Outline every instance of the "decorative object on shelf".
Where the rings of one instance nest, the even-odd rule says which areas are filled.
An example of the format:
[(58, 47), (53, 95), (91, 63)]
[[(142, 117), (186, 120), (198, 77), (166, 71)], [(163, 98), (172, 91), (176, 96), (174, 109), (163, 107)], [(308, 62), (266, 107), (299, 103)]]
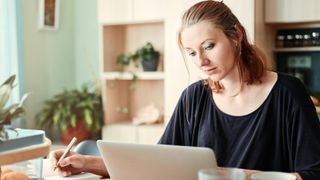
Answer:
[(144, 71), (156, 71), (159, 63), (159, 59), (160, 55), (159, 51), (155, 50), (153, 46), (150, 42), (147, 42), (144, 46), (138, 49), (133, 56), (135, 58), (141, 59), (139, 60), (141, 61)]
[[(127, 55), (123, 54), (122, 54), (117, 57), (117, 64), (120, 65), (120, 72), (124, 72), (126, 67), (127, 67), (133, 62), (135, 68), (138, 68), (139, 66), (137, 59), (135, 56), (136, 55), (129, 54)], [(132, 71), (127, 71), (132, 74), (132, 78), (130, 83), (128, 87), (130, 91), (134, 91), (136, 88), (136, 81), (138, 78), (138, 77), (135, 72), (135, 70), (130, 70)], [(116, 80), (118, 80), (117, 77)]]
[(148, 124), (152, 124), (159, 123), (160, 121), (160, 115), (161, 115), (160, 111), (154, 104), (150, 104), (140, 109), (137, 114), (133, 119), (133, 124), (135, 125)]
[(125, 71), (125, 68), (129, 66), (131, 62), (134, 64), (134, 67), (138, 68), (139, 66), (136, 55), (135, 54), (131, 54), (129, 53), (130, 54), (125, 55), (127, 54), (122, 54), (117, 57), (117, 64), (120, 65), (120, 70), (121, 72)]
[(55, 30), (58, 28), (59, 20), (59, 4), (60, 0), (39, 0), (39, 29), (48, 30)]
[(101, 95), (99, 91), (93, 86), (89, 84), (85, 84), (80, 90), (76, 89), (70, 90), (66, 90), (61, 93), (57, 94), (50, 99), (46, 100), (44, 106), (40, 112), (36, 116), (36, 123), (37, 127), (47, 129), (51, 128), (55, 124), (62, 133), (61, 139), (64, 144), (68, 144), (73, 137), (77, 137), (79, 143), (80, 142), (86, 139), (95, 138), (100, 138), (95, 136), (99, 136), (101, 129), (103, 125), (103, 112)]
[(14, 87), (14, 83), (16, 76), (17, 75), (13, 75), (7, 79), (0, 87), (0, 142), (3, 141), (7, 140), (9, 138), (8, 133), (8, 131), (16, 131), (13, 129), (9, 128), (5, 128), (4, 125), (9, 124), (13, 120), (19, 117), (24, 114), (25, 110), (23, 106), (23, 104), (28, 95), (26, 94), (22, 97), (19, 103), (10, 105), (9, 107), (5, 107), (9, 99), (11, 92)]

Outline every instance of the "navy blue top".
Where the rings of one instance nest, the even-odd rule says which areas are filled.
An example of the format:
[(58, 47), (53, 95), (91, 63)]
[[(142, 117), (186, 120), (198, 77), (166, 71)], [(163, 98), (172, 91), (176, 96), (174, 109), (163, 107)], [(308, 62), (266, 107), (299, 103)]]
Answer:
[(282, 74), (278, 74), (278, 79), (268, 96), (261, 106), (251, 113), (243, 116), (235, 116), (229, 115), (221, 111), (216, 105), (213, 99), (211, 91), (200, 81), (189, 86), (182, 94), (169, 123), (159, 143), (166, 144), (209, 147), (213, 149), (216, 155), (218, 166), (227, 167), (234, 167), (267, 171), (298, 172), (304, 180), (312, 179), (320, 179), (320, 123), (314, 106), (303, 84), (297, 78)]

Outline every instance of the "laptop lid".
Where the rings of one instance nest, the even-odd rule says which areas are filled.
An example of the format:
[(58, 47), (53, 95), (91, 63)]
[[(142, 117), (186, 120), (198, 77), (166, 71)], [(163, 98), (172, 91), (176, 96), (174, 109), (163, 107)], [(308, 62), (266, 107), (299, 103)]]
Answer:
[(112, 180), (186, 180), (193, 180), (197, 179), (198, 170), (205, 168), (212, 168), (217, 167), (215, 156), (213, 150), (208, 148), (200, 147), (175, 146), (173, 145), (151, 145), (105, 141), (103, 140), (98, 140), (97, 142), (99, 150)]

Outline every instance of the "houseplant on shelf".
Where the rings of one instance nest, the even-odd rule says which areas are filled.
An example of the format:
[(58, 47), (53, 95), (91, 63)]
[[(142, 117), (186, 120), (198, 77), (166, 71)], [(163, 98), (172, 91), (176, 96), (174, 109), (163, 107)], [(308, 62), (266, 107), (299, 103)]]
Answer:
[(83, 85), (81, 89), (65, 90), (61, 93), (57, 94), (50, 99), (46, 100), (44, 106), (40, 112), (36, 116), (36, 124), (38, 128), (50, 129), (54, 125), (62, 132), (61, 139), (64, 144), (68, 144), (73, 137), (77, 137), (78, 141), (79, 142), (83, 140), (92, 138), (100, 135), (103, 124), (103, 111), (101, 95), (99, 91), (93, 86), (87, 85)]
[(155, 50), (153, 46), (150, 42), (147, 42), (146, 44), (137, 50), (133, 56), (133, 58), (137, 58), (141, 61), (144, 71), (156, 71), (159, 63), (159, 59), (160, 55), (159, 51)]
[[(125, 68), (129, 66), (130, 66), (131, 62), (135, 65), (133, 66), (137, 68), (139, 67), (138, 60), (138, 59), (135, 54), (130, 54), (131, 53), (127, 54), (122, 54), (117, 57), (117, 63), (120, 67), (120, 72), (123, 73), (125, 72)], [(132, 76), (132, 78), (128, 88), (129, 88), (130, 91), (134, 91), (136, 87), (136, 82), (138, 78), (138, 77), (135, 72), (135, 71), (130, 70), (132, 71), (128, 71)], [(117, 81), (117, 78), (116, 79)]]

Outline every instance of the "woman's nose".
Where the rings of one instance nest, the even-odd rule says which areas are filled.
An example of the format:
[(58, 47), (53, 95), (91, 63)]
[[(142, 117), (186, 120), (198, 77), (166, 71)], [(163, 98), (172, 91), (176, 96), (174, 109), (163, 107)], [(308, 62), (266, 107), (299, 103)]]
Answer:
[(208, 58), (207, 57), (204, 53), (199, 53), (197, 60), (197, 62), (199, 66), (200, 67), (208, 64), (209, 62)]

